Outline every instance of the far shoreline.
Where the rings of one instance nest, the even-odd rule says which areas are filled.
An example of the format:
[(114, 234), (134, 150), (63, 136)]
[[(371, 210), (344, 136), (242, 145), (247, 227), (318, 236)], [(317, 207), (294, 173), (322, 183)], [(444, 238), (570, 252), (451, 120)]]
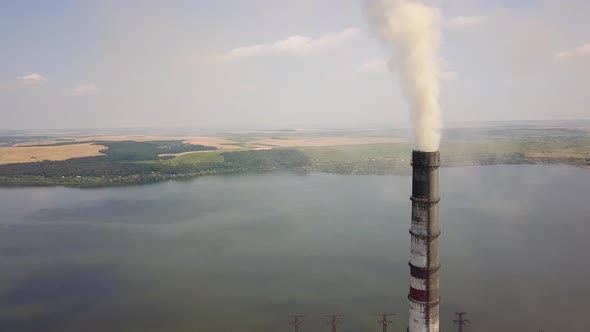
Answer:
[[(63, 178), (41, 177), (26, 178), (22, 177), (9, 178), (0, 176), (0, 189), (23, 188), (58, 187), (68, 188), (89, 189), (142, 186), (165, 183), (166, 182), (188, 182), (202, 177), (223, 176), (258, 175), (284, 172), (285, 173), (301, 174), (305, 175), (310, 174), (327, 174), (357, 176), (411, 176), (410, 172), (373, 173), (371, 172), (353, 173), (321, 171), (306, 169), (276, 169), (270, 170), (222, 172), (194, 175), (182, 175), (153, 178), (149, 179), (135, 178), (131, 179), (115, 178), (101, 178), (67, 177)], [(566, 166), (590, 171), (590, 167), (586, 166), (556, 162), (552, 163), (544, 162), (522, 162), (520, 163), (503, 163), (467, 164), (441, 165), (442, 169), (469, 167), (504, 166), (534, 166)]]

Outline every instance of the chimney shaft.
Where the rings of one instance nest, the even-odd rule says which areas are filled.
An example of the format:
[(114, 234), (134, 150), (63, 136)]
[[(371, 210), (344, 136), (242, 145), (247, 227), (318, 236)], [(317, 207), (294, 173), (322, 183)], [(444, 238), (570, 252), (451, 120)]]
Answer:
[(410, 302), (410, 314), (408, 328), (408, 332), (439, 332), (439, 271), (440, 267), (439, 250), (439, 241), (440, 229), (438, 215), (438, 203), (440, 199), (438, 192), (438, 169), (440, 165), (440, 156), (438, 151), (432, 152), (413, 151), (412, 156), (413, 177), (411, 202), (412, 200), (411, 241), (410, 272), (411, 278), (409, 298)]

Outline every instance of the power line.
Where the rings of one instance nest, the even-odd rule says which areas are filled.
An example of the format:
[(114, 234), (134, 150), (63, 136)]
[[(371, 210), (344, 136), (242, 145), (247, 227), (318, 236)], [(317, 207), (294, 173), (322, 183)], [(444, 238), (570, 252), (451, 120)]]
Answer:
[(465, 312), (457, 312), (454, 314), (458, 316), (458, 319), (453, 320), (454, 323), (458, 325), (458, 332), (463, 332), (463, 327), (466, 327), (468, 323), (470, 326), (471, 322), (467, 319), (465, 319), (462, 317), (468, 313)]
[(341, 322), (337, 321), (337, 317), (341, 317), (345, 316), (340, 314), (338, 315), (325, 315), (325, 317), (329, 317), (331, 318), (330, 321), (327, 322), (327, 325), (332, 327), (332, 332), (337, 332), (337, 326), (342, 324)]
[(303, 317), (308, 317), (305, 315), (292, 315), (287, 317), (292, 318), (292, 321), (288, 324), (294, 326), (294, 331), (297, 332), (299, 331), (299, 325), (301, 325), (301, 321), (299, 319)]
[(385, 313), (376, 315), (382, 317), (382, 319), (377, 321), (377, 323), (381, 324), (383, 329), (383, 332), (387, 332), (387, 328), (388, 324), (393, 324), (393, 321), (391, 320), (387, 320), (387, 317), (390, 316), (395, 316), (395, 313)]

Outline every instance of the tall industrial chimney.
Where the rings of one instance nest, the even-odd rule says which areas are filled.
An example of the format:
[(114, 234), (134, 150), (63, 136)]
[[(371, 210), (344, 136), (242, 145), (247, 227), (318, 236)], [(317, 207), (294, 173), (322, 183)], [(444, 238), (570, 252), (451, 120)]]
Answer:
[(411, 202), (412, 200), (411, 240), (410, 273), (411, 277), (409, 297), (410, 303), (410, 314), (408, 328), (408, 332), (439, 332), (439, 272), (440, 268), (439, 249), (439, 240), (440, 230), (438, 214), (438, 203), (440, 199), (438, 193), (438, 169), (440, 165), (440, 156), (438, 151), (432, 152), (413, 151), (412, 156), (413, 177)]

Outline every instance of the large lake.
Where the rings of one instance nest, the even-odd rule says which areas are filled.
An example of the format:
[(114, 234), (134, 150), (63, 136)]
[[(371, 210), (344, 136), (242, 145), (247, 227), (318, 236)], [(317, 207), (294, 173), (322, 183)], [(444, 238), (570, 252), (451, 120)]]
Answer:
[[(0, 188), (0, 331), (29, 332), (106, 332), (290, 331), (286, 315), (310, 314), (301, 331), (328, 331), (323, 314), (344, 313), (342, 331), (381, 331), (373, 315), (385, 311), (398, 313), (395, 331), (405, 331), (408, 301), (409, 271), (410, 177), (271, 173), (267, 174), (205, 177), (186, 182), (171, 182), (140, 186), (96, 189), (48, 188)], [(441, 169), (442, 330), (455, 330), (452, 321), (454, 311), (466, 311), (473, 324), (470, 331), (588, 331), (590, 286), (590, 171), (566, 166), (491, 166)]]

